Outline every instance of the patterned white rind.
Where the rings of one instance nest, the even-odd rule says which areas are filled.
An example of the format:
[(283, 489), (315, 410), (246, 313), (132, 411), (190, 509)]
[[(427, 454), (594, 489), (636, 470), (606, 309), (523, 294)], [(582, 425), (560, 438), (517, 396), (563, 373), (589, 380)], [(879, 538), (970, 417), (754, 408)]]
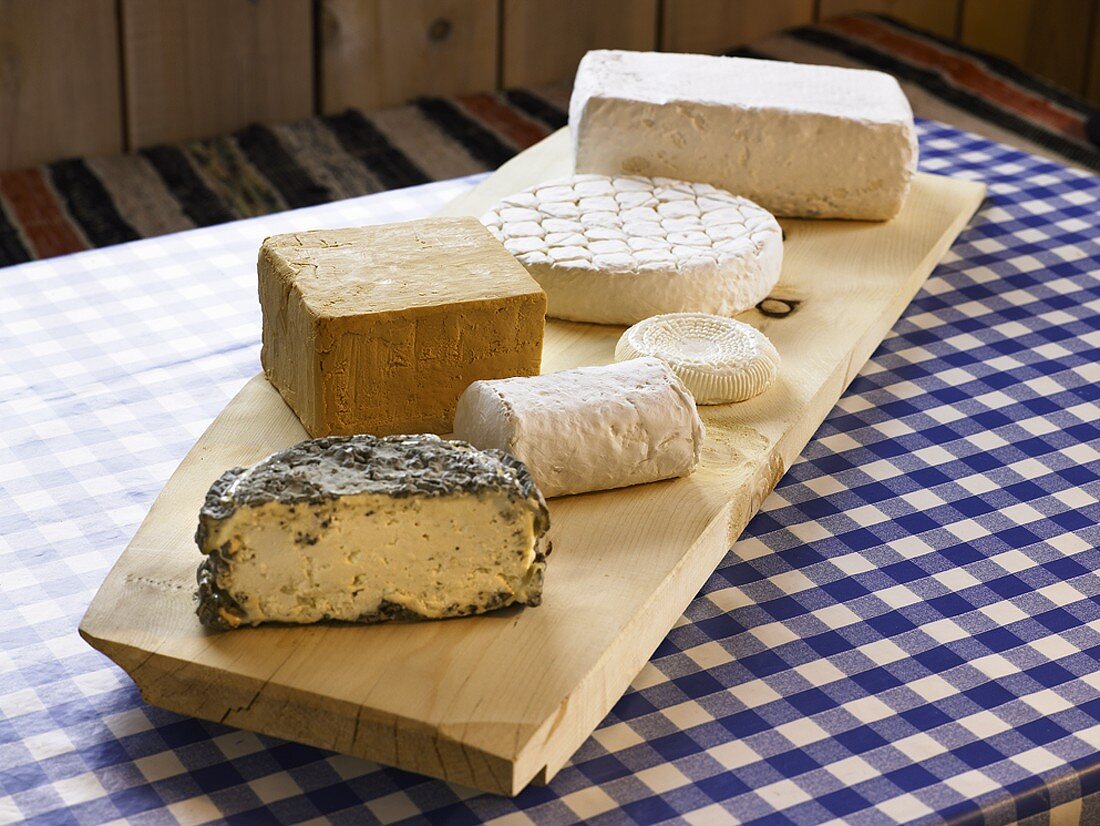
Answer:
[(728, 318), (705, 314), (683, 313), (651, 317), (629, 328), (618, 341), (615, 355), (617, 362), (648, 356), (663, 359), (689, 389), (698, 404), (720, 404), (747, 400), (764, 392), (777, 377), (780, 365), (780, 354), (764, 334), (747, 324)]
[(782, 232), (774, 217), (753, 202), (706, 184), (658, 178), (575, 175), (537, 185), (500, 201), (480, 219), (541, 285), (548, 297), (548, 315), (568, 320), (627, 325), (657, 314), (694, 311), (730, 316), (751, 308), (766, 297), (779, 278), (782, 261)]

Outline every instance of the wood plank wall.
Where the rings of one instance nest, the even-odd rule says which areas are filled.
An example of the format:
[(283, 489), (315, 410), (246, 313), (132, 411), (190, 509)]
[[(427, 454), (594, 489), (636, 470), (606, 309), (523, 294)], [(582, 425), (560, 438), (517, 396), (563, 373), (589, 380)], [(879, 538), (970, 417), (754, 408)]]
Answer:
[(69, 153), (115, 153), (123, 146), (117, 17), (113, 0), (0, 0), (0, 169), (9, 169), (54, 160)]
[(580, 60), (588, 50), (604, 48), (621, 48), (633, 50), (653, 50), (657, 41), (658, 0), (603, 0), (599, 3), (588, 0), (504, 0), (502, 82), (505, 87), (550, 83), (573, 75)]
[(354, 107), (372, 109), (396, 104), (419, 95), (482, 91), (500, 86), (533, 85), (569, 79), (584, 52), (592, 48), (662, 49), (672, 51), (718, 52), (756, 40), (783, 28), (861, 10), (889, 13), (914, 25), (1011, 59), (1100, 105), (1100, 0), (0, 0), (0, 169), (16, 168), (82, 154), (107, 154), (230, 131), (256, 121), (282, 121)]
[(442, 95), (494, 89), (498, 78), (499, 2), (493, 0), (323, 0), (319, 6), (321, 15), (320, 112), (338, 112), (353, 106), (369, 110), (394, 105), (430, 91)]
[(264, 0), (260, 2), (210, 0), (121, 0), (122, 45), (128, 146), (139, 147), (228, 131), (252, 121), (284, 121), (306, 117), (313, 111), (312, 10), (306, 0)]

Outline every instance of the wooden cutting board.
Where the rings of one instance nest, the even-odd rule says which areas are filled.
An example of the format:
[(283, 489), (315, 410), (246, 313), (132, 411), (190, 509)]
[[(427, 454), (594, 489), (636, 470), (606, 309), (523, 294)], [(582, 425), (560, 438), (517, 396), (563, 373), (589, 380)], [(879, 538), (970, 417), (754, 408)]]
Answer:
[[(553, 542), (543, 606), (457, 620), (373, 626), (266, 627), (214, 634), (197, 624), (192, 597), (200, 555), (192, 541), (200, 504), (209, 485), (228, 467), (248, 465), (307, 436), (294, 415), (261, 375), (250, 381), (210, 426), (173, 475), (87, 611), (79, 631), (89, 643), (126, 669), (152, 705), (378, 761), (491, 792), (515, 795), (531, 781), (544, 782), (553, 777), (617, 701), (928, 276), (984, 198), (981, 184), (920, 174), (900, 216), (887, 224), (785, 220), (786, 245), (782, 279), (773, 294), (795, 308), (783, 318), (750, 311), (741, 318), (766, 332), (783, 356), (778, 382), (749, 403), (701, 408), (707, 431), (701, 467), (689, 478), (550, 501)], [(499, 197), (572, 170), (571, 148), (565, 129), (515, 158), (441, 213), (479, 215)], [(622, 328), (547, 321), (543, 371), (610, 362)]]

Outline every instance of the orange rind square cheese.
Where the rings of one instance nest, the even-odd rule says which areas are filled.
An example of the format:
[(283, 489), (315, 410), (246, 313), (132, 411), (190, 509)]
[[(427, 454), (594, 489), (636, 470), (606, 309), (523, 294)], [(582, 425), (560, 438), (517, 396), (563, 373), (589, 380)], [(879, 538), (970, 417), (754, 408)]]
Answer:
[(311, 231), (274, 236), (264, 240), (258, 259), (259, 293), (263, 316), (261, 361), (266, 375), (312, 436), (450, 432), (457, 400), (471, 381), (539, 374), (547, 300), (539, 285), (475, 218), (441, 218), (378, 226)]

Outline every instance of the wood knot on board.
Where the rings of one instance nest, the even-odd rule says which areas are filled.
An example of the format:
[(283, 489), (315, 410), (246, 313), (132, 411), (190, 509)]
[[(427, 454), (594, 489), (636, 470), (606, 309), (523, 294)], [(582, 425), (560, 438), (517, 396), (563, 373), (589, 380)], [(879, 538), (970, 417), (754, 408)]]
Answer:
[(801, 301), (794, 299), (786, 299), (769, 296), (756, 305), (756, 309), (763, 315), (770, 318), (784, 318), (794, 313), (801, 303)]

